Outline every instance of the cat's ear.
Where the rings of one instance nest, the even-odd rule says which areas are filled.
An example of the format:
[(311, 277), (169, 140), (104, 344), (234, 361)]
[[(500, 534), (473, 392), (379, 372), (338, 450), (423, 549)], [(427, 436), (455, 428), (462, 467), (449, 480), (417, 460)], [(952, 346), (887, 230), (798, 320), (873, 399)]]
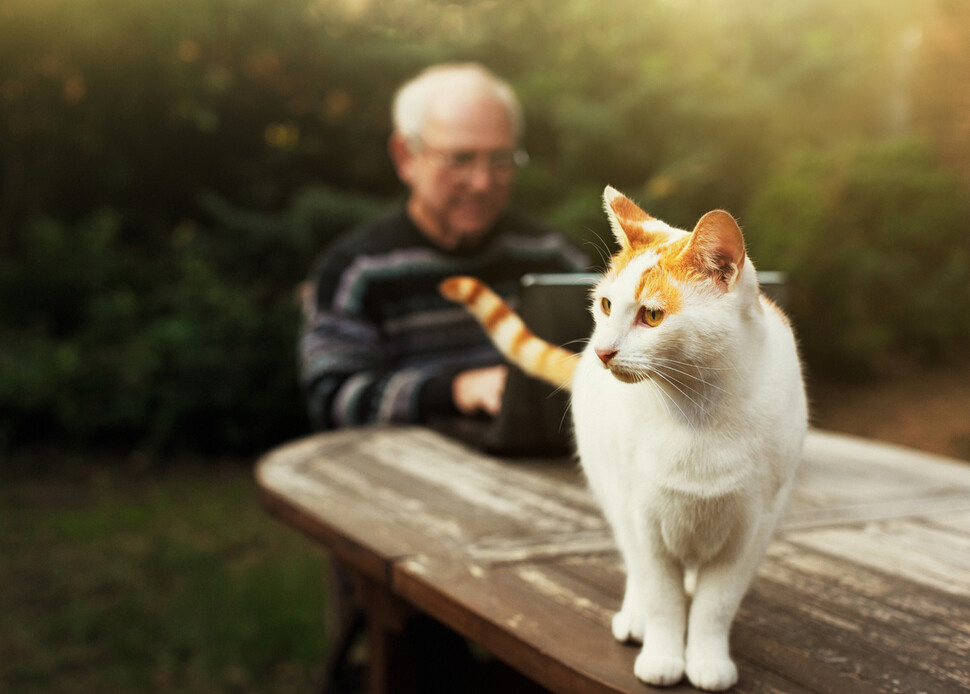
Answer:
[(724, 292), (730, 290), (739, 275), (745, 259), (744, 239), (740, 229), (733, 216), (722, 210), (716, 210), (707, 213), (699, 220), (683, 253), (683, 257), (704, 275), (713, 278)]
[(645, 228), (645, 222), (658, 222), (641, 209), (638, 205), (611, 186), (607, 186), (603, 193), (604, 208), (608, 216), (613, 233), (621, 248), (626, 249), (651, 242), (653, 234)]

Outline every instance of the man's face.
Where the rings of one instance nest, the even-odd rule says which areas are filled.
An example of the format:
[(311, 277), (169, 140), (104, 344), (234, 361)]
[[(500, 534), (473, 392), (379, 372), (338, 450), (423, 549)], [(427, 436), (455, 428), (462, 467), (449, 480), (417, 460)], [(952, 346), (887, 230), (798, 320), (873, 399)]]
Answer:
[(437, 244), (447, 249), (473, 246), (491, 226), (507, 206), (516, 167), (513, 157), (516, 146), (514, 127), (504, 107), (495, 100), (454, 95), (439, 98), (431, 107), (420, 142), (400, 143), (396, 159), (400, 176), (411, 190), (407, 209), (416, 223)]

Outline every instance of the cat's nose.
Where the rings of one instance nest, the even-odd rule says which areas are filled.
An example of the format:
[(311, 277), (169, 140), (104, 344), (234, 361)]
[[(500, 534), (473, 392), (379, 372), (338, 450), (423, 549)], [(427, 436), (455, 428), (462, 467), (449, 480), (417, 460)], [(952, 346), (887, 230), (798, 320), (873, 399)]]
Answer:
[(612, 348), (598, 348), (594, 350), (598, 357), (603, 363), (604, 365), (608, 365), (611, 360), (617, 355), (618, 351)]

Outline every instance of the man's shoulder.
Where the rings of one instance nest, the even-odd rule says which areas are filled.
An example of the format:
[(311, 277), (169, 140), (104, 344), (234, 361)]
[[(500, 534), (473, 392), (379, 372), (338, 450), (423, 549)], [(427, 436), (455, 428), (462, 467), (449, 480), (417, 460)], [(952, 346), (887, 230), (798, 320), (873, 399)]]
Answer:
[(415, 232), (403, 209), (397, 209), (378, 218), (366, 221), (350, 229), (330, 243), (317, 257), (312, 269), (312, 274), (319, 276), (323, 274), (340, 274), (350, 266), (356, 258), (367, 256), (380, 256), (415, 244)]
[(360, 272), (362, 260), (369, 265), (375, 263), (379, 265), (392, 261), (401, 254), (402, 250), (410, 248), (423, 248), (425, 244), (415, 230), (402, 207), (373, 220), (367, 221), (349, 230), (330, 244), (318, 257), (311, 272), (311, 277), (316, 285), (318, 305), (326, 305), (336, 294), (347, 276), (366, 278), (367, 272)]
[(413, 232), (403, 209), (396, 209), (378, 218), (366, 221), (352, 228), (336, 239), (323, 253), (323, 257), (334, 256), (343, 258), (366, 254), (378, 253), (398, 248), (412, 238)]

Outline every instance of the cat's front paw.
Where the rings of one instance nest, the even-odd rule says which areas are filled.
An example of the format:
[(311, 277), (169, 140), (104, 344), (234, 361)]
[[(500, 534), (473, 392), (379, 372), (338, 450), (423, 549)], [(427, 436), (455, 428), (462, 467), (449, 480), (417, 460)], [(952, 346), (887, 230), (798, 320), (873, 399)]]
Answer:
[(678, 683), (683, 677), (685, 672), (685, 660), (681, 657), (662, 654), (650, 653), (645, 651), (640, 653), (635, 662), (634, 671), (637, 678), (646, 683), (656, 686), (671, 686)]
[(721, 691), (732, 687), (738, 680), (738, 672), (735, 663), (727, 658), (712, 658), (708, 659), (692, 659), (688, 661), (686, 669), (687, 676), (692, 685), (699, 689), (711, 691)]
[(644, 634), (643, 621), (635, 617), (632, 610), (626, 609), (622, 609), (613, 615), (611, 626), (613, 635), (616, 640), (622, 643), (642, 643)]

